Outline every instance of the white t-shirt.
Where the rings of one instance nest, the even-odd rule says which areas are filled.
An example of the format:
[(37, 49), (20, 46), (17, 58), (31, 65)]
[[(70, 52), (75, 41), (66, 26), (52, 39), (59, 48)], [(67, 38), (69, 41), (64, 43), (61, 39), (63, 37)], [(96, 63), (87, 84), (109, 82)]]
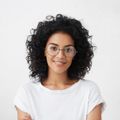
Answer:
[(87, 114), (97, 105), (101, 103), (104, 103), (104, 101), (101, 96), (100, 91), (98, 87), (93, 81), (85, 80), (79, 80), (79, 81), (75, 83), (69, 87), (62, 90), (55, 90), (49, 89), (41, 84), (41, 82), (35, 82), (29, 81), (31, 82), (26, 83), (21, 87), (20, 88), (17, 93), (14, 100), (14, 105), (16, 106), (24, 112), (30, 113), (32, 120), (86, 120)]

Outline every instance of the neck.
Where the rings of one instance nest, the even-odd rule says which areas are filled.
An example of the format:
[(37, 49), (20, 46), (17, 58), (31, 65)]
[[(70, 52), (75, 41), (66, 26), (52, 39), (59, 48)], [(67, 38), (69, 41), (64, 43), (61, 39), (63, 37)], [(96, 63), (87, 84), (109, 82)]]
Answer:
[(67, 73), (54, 73), (51, 71), (52, 72), (48, 72), (48, 77), (45, 81), (48, 83), (57, 85), (60, 84), (64, 84), (68, 82), (68, 78)]

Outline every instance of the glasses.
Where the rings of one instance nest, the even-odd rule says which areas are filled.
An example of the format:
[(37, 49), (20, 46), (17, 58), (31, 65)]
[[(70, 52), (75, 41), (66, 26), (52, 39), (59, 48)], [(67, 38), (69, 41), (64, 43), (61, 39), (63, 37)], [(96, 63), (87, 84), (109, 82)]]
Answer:
[(70, 57), (74, 57), (75, 56), (77, 52), (75, 48), (73, 47), (75, 46), (67, 46), (62, 49), (58, 48), (60, 47), (55, 45), (49, 44), (46, 48), (46, 50), (49, 55), (54, 56), (58, 54), (60, 50), (63, 50), (65, 55), (65, 56)]

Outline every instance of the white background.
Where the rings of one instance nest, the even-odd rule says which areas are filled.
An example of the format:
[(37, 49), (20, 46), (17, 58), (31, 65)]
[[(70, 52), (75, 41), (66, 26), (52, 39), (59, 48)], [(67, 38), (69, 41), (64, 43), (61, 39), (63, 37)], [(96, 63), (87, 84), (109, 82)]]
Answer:
[(95, 52), (95, 56), (93, 60), (93, 66), (90, 73), (85, 78), (95, 81), (97, 83), (101, 90), (102, 95), (106, 102), (107, 106), (103, 114), (103, 120), (120, 120), (119, 110), (120, 108), (120, 78), (119, 74), (120, 74), (119, 70), (120, 66), (120, 53), (119, 55), (120, 47), (119, 37), (120, 35), (120, 0), (58, 0), (18, 0), (1, 0), (0, 3), (0, 120), (13, 120), (17, 119), (16, 116), (16, 112), (13, 106), (13, 100), (16, 93), (17, 88), (26, 81), (29, 80), (29, 72), (27, 63), (25, 59), (26, 53), (25, 42), (31, 28), (35, 28), (37, 24), (40, 20), (44, 20), (47, 15), (56, 15), (57, 13), (61, 13), (68, 16), (71, 16), (77, 19), (80, 19), (84, 25), (90, 32), (91, 35), (93, 35), (93, 43), (97, 46), (97, 50)]

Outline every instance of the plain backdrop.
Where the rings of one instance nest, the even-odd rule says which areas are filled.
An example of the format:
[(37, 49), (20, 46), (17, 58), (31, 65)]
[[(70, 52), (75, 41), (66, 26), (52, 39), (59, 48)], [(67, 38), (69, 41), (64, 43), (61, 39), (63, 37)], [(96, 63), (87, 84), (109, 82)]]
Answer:
[(30, 29), (36, 27), (39, 21), (44, 20), (47, 15), (55, 15), (59, 13), (79, 19), (88, 30), (93, 37), (92, 41), (97, 47), (93, 61), (93, 65), (91, 71), (87, 74), (85, 78), (93, 81), (97, 83), (101, 90), (101, 93), (106, 102), (107, 107), (106, 108), (102, 115), (104, 120), (120, 120), (119, 110), (120, 108), (120, 74), (119, 70), (120, 66), (120, 39), (119, 41), (120, 35), (120, 0), (0, 0), (0, 120), (17, 120), (15, 109), (13, 105), (13, 100), (17, 90), (19, 86), (23, 84), (24, 82), (29, 81), (29, 71), (27, 63), (25, 59), (26, 55), (26, 48), (25, 44), (27, 37), (30, 33)]

